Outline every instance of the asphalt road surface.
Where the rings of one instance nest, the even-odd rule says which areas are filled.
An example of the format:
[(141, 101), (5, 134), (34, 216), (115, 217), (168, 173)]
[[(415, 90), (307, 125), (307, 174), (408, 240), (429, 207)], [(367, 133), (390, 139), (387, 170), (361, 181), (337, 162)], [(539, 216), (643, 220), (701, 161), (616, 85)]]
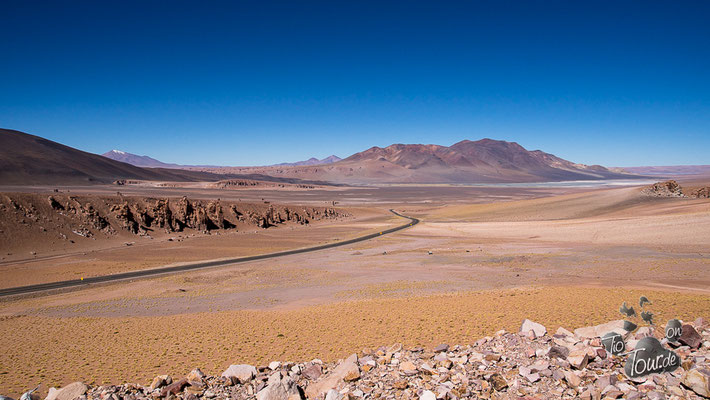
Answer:
[(34, 294), (62, 289), (86, 286), (93, 284), (104, 283), (148, 277), (167, 274), (221, 266), (280, 257), (297, 254), (317, 251), (351, 244), (372, 239), (381, 236), (399, 231), (420, 223), (418, 219), (400, 214), (390, 208), (393, 214), (412, 221), (406, 224), (382, 231), (378, 233), (366, 235), (351, 239), (317, 246), (264, 254), (220, 260), (199, 262), (167, 267), (134, 271), (116, 274), (85, 278), (9, 288), (0, 289), (0, 297), (29, 294)]

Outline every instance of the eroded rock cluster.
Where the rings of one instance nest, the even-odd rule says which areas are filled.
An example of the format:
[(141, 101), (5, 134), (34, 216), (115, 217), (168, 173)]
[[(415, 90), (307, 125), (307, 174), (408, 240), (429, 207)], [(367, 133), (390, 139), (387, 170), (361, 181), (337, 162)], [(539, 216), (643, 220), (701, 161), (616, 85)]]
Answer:
[(674, 180), (668, 180), (670, 181), (658, 182), (653, 184), (643, 189), (642, 193), (649, 196), (662, 197), (685, 197), (681, 186)]
[(655, 183), (643, 189), (642, 188), (642, 193), (647, 196), (656, 197), (679, 197), (702, 198), (710, 198), (710, 187), (697, 187), (688, 189), (686, 193), (682, 187), (674, 180), (669, 180), (667, 181)]
[(46, 400), (73, 400), (78, 388), (86, 388), (79, 396), (80, 400), (157, 399), (187, 399), (303, 400), (415, 399), (422, 400), (496, 399), (694, 399), (710, 397), (710, 330), (703, 318), (691, 323), (684, 323), (681, 338), (672, 348), (681, 358), (681, 366), (672, 372), (630, 378), (623, 372), (627, 355), (610, 355), (602, 345), (600, 334), (616, 331), (625, 338), (627, 350), (631, 350), (643, 337), (654, 336), (668, 347), (663, 330), (650, 326), (627, 332), (628, 323), (622, 320), (576, 329), (573, 333), (561, 327), (553, 334), (548, 333), (545, 327), (532, 321), (524, 321), (519, 332), (513, 333), (501, 331), (465, 346), (440, 345), (433, 349), (405, 348), (400, 344), (361, 351), (335, 363), (325, 363), (317, 359), (304, 363), (276, 362), (257, 367), (244, 364), (231, 365), (219, 376), (207, 376), (197, 368), (185, 377), (158, 376), (147, 386), (134, 384), (108, 385), (89, 388), (78, 382), (69, 386), (71, 395), (62, 396), (63, 389), (50, 392), (54, 397)]
[(253, 227), (267, 228), (288, 223), (307, 225), (314, 221), (350, 217), (344, 210), (328, 207), (299, 207), (257, 203), (248, 203), (213, 200), (192, 200), (185, 197), (176, 199), (164, 198), (127, 197), (118, 194), (114, 196), (79, 196), (59, 194), (48, 195), (7, 193), (0, 195), (0, 239), (15, 240), (20, 247), (32, 240), (51, 242), (57, 239), (74, 243), (78, 236), (91, 239), (108, 238), (120, 234), (130, 233), (136, 235), (151, 236), (159, 232), (171, 233), (189, 230), (205, 232)]
[(225, 189), (260, 186), (285, 188), (285, 187), (301, 189), (315, 189), (316, 185), (305, 184), (283, 183), (246, 179), (230, 179), (226, 180), (221, 180), (210, 184), (210, 187)]

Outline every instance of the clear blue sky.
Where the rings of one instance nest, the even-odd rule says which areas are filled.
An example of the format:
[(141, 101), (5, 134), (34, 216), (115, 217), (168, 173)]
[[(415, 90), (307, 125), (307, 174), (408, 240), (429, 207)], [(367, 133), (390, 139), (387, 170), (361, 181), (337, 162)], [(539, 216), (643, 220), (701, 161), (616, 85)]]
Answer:
[(171, 1), (10, 1), (0, 4), (0, 127), (22, 130), (97, 154), (115, 148), (172, 162), (191, 164), (260, 165), (336, 154), (343, 157), (372, 146), (396, 143), (432, 143), (449, 145), (463, 139), (495, 138), (518, 142), (529, 149), (541, 149), (573, 161), (608, 166), (690, 164), (710, 164), (710, 2), (658, 1), (561, 2), (532, 0), (476, 2), (286, 1), (175, 2)]

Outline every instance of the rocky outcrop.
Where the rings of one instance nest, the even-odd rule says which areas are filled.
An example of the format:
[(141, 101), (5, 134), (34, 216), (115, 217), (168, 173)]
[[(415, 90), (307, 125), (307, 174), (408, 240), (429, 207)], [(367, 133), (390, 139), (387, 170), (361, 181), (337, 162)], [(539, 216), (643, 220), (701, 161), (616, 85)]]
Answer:
[(643, 189), (642, 193), (648, 196), (659, 197), (685, 197), (682, 190), (681, 186), (674, 180), (670, 180), (663, 182), (658, 182)]
[(116, 219), (120, 224), (123, 229), (135, 234), (139, 232), (140, 225), (136, 220), (132, 212), (128, 203), (124, 201), (123, 203), (116, 205), (112, 206), (111, 211)]
[(642, 190), (642, 194), (653, 197), (675, 197), (706, 198), (710, 198), (710, 187), (707, 186), (703, 187), (695, 187), (685, 190), (674, 180), (670, 180), (663, 182), (658, 182), (643, 189)]
[(192, 200), (185, 197), (179, 199), (157, 198), (125, 197), (119, 193), (115, 196), (70, 196), (57, 193), (50, 195), (8, 193), (0, 195), (0, 222), (8, 226), (42, 232), (42, 240), (53, 241), (57, 239), (72, 242), (77, 239), (74, 235), (93, 240), (127, 233), (151, 237), (159, 232), (170, 233), (191, 230), (207, 233), (216, 230), (230, 230), (251, 227), (267, 228), (292, 223), (306, 225), (313, 221), (348, 217), (347, 213), (339, 209), (326, 207), (305, 207), (296, 209), (280, 205), (262, 203), (223, 202), (219, 199), (210, 201)]
[(48, 202), (51, 208), (58, 211), (60, 210), (64, 210), (64, 206), (59, 202), (52, 196), (50, 195), (48, 198)]
[(697, 198), (710, 198), (710, 187), (699, 187), (701, 188), (696, 188), (691, 191), (690, 193), (690, 197)]
[(152, 209), (153, 219), (154, 224), (158, 227), (165, 229), (166, 232), (171, 232), (175, 230), (173, 226), (174, 222), (172, 212), (170, 208), (169, 199), (157, 199)]

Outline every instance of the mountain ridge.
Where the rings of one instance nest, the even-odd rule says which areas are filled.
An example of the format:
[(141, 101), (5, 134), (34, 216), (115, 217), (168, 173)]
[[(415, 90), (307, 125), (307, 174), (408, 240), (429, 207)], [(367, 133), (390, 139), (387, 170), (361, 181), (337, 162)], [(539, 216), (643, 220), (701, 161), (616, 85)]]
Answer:
[(331, 155), (320, 160), (316, 157), (312, 157), (306, 160), (294, 162), (287, 162), (270, 165), (272, 166), (293, 166), (316, 165), (321, 165), (334, 163), (342, 160), (341, 158), (335, 155)]
[(231, 177), (258, 177), (269, 180), (288, 181), (328, 182), (338, 184), (397, 184), (402, 183), (437, 184), (501, 183), (640, 178), (639, 174), (632, 174), (595, 165), (576, 164), (540, 150), (529, 151), (517, 143), (486, 138), (474, 141), (463, 140), (450, 146), (431, 144), (393, 144), (384, 148), (375, 146), (336, 162), (334, 156), (326, 158), (334, 161), (326, 164), (310, 164), (249, 167), (184, 166), (164, 163), (147, 156), (137, 156), (117, 149), (104, 154), (135, 163), (144, 163), (144, 168), (110, 158), (85, 152), (36, 136), (17, 131), (0, 129), (0, 184), (75, 183), (105, 183), (120, 179), (134, 179), (158, 181), (214, 181)]

